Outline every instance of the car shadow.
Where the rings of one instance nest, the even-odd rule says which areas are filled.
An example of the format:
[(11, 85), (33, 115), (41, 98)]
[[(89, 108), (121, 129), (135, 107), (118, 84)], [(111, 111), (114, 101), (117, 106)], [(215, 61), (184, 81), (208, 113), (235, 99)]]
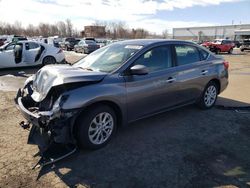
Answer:
[[(69, 187), (85, 186), (92, 187), (182, 187), (211, 187), (225, 185), (233, 185), (241, 187), (247, 187), (250, 181), (250, 170), (249, 166), (250, 162), (250, 142), (249, 138), (250, 134), (250, 115), (237, 113), (233, 110), (223, 110), (216, 108), (204, 111), (199, 109), (194, 105), (191, 105), (164, 113), (132, 123), (127, 128), (120, 128), (115, 138), (104, 148), (94, 151), (79, 150), (69, 157), (50, 166), (46, 166), (40, 169), (38, 179), (48, 173), (53, 172)], [(218, 101), (219, 105), (249, 106), (250, 104), (219, 97)]]
[(35, 67), (24, 67), (12, 68), (0, 69), (0, 76), (11, 75), (21, 77), (28, 77), (27, 75), (35, 74), (42, 66), (37, 66)]

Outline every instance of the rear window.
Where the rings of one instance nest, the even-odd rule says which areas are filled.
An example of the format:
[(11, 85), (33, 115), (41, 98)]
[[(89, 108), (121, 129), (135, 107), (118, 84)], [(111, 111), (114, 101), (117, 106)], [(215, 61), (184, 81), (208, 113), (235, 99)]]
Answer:
[(250, 40), (248, 41), (244, 41), (243, 44), (250, 45)]
[(90, 44), (96, 44), (94, 41), (90, 40), (85, 40), (85, 43)]
[(175, 45), (175, 48), (177, 60), (178, 65), (184, 65), (200, 61), (200, 56), (199, 52), (196, 47), (188, 45)]
[(75, 41), (75, 38), (66, 38), (65, 41), (71, 42)]
[(201, 56), (201, 60), (206, 60), (208, 58), (209, 54), (208, 52), (204, 50), (199, 48), (199, 49)]

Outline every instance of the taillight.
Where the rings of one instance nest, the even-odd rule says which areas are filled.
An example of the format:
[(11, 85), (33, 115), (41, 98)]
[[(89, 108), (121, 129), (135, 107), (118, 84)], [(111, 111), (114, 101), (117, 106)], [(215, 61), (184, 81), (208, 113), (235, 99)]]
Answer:
[(225, 61), (223, 63), (225, 69), (227, 70), (229, 67), (229, 62)]
[(60, 50), (56, 53), (58, 54), (63, 52), (62, 49), (58, 49)]

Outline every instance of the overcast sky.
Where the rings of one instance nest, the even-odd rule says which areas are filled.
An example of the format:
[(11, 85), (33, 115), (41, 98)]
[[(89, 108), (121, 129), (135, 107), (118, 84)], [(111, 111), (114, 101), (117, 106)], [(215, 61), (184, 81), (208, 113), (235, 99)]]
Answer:
[(125, 21), (130, 28), (144, 28), (152, 32), (160, 34), (167, 28), (171, 34), (173, 27), (183, 27), (215, 25), (232, 24), (233, 19), (234, 24), (245, 23), (250, 23), (250, 18), (249, 14), (250, 10), (250, 0), (129, 0), (47, 0), (0, 0), (0, 21), (4, 22), (13, 23), (16, 21), (21, 21), (24, 26), (31, 24), (37, 25), (40, 22), (54, 23), (58, 21), (63, 21), (68, 18), (72, 21), (73, 25), (79, 30), (83, 30), (84, 25), (88, 25), (93, 23), (97, 20), (102, 21)]

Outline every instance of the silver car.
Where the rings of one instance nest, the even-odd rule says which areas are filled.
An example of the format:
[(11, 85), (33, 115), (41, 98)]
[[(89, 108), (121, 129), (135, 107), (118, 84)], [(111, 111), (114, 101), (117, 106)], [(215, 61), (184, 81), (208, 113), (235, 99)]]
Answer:
[(72, 65), (49, 65), (42, 68), (33, 76), (27, 79), (24, 87), (18, 91), (15, 101), (20, 111), (27, 121), (21, 123), (22, 127), (31, 129), (29, 137), (29, 143), (38, 145), (41, 150), (45, 151), (53, 143), (59, 143), (65, 145), (77, 145), (83, 148), (96, 149), (100, 148), (107, 144), (116, 132), (117, 127), (126, 125), (136, 120), (189, 104), (196, 103), (201, 109), (208, 109), (214, 106), (218, 95), (228, 86), (228, 62), (216, 56), (204, 48), (191, 42), (172, 40), (128, 40), (106, 46), (96, 51)]

